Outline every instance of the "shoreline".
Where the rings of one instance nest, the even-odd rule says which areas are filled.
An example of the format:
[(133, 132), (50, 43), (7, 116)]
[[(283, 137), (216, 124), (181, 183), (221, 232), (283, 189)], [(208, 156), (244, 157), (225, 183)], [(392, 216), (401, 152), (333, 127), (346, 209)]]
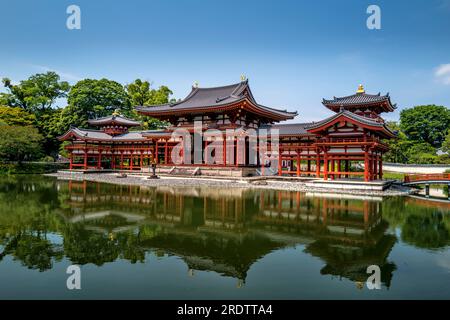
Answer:
[(241, 188), (258, 190), (265, 189), (289, 191), (295, 191), (322, 194), (336, 194), (366, 196), (382, 197), (389, 196), (406, 196), (414, 193), (411, 188), (395, 185), (393, 185), (382, 191), (375, 190), (341, 189), (325, 188), (306, 186), (305, 182), (295, 181), (266, 180), (263, 184), (259, 183), (253, 183), (249, 180), (243, 179), (226, 179), (222, 178), (216, 179), (212, 177), (182, 177), (166, 176), (160, 175), (158, 179), (148, 179), (148, 175), (133, 174), (129, 174), (125, 177), (118, 178), (117, 173), (92, 173), (88, 174), (78, 173), (58, 172), (58, 173), (43, 174), (62, 180), (84, 181), (105, 183), (121, 185), (127, 185), (153, 187), (164, 186), (177, 187), (181, 188), (186, 187), (201, 187), (224, 188)]

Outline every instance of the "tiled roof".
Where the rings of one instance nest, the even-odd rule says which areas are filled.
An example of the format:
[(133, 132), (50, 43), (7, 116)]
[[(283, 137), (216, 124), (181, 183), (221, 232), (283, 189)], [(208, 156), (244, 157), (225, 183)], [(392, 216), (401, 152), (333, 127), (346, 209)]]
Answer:
[(375, 95), (371, 94), (361, 93), (357, 93), (355, 94), (343, 97), (334, 97), (330, 100), (323, 99), (322, 103), (328, 107), (333, 106), (337, 107), (344, 106), (356, 106), (372, 104), (377, 103), (387, 102), (388, 108), (391, 112), (396, 108), (396, 104), (391, 104), (389, 93), (382, 95), (379, 93)]
[(345, 116), (356, 121), (357, 122), (373, 127), (377, 127), (381, 128), (386, 131), (390, 134), (395, 135), (386, 125), (385, 123), (374, 120), (367, 117), (361, 116), (347, 110), (341, 110), (341, 111), (328, 118), (325, 119), (317, 122), (314, 122), (306, 126), (306, 130), (309, 130), (317, 128), (327, 124), (331, 122), (337, 118), (341, 116)]
[(248, 79), (239, 83), (221, 87), (203, 88), (193, 87), (192, 90), (186, 98), (177, 102), (151, 106), (137, 106), (136, 109), (138, 112), (151, 113), (167, 113), (177, 111), (193, 112), (197, 109), (214, 108), (224, 106), (249, 99), (256, 107), (265, 112), (271, 113), (288, 119), (295, 117), (298, 112), (289, 112), (286, 110), (280, 110), (261, 105), (256, 102), (251, 92), (248, 83)]
[(145, 135), (162, 135), (166, 134), (166, 130), (157, 130), (137, 131), (133, 131), (125, 133), (126, 134), (112, 136), (104, 132), (99, 130), (95, 130), (76, 128), (72, 128), (58, 139), (63, 140), (69, 135), (72, 134), (83, 140), (94, 140), (115, 142), (116, 141), (139, 141), (146, 140)]
[(279, 135), (287, 135), (285, 136), (294, 135), (312, 135), (306, 129), (306, 127), (311, 124), (309, 123), (296, 123), (292, 124), (277, 124), (269, 126), (270, 125), (260, 127), (260, 129), (278, 129), (279, 131)]
[(111, 124), (117, 124), (127, 126), (139, 126), (140, 124), (139, 122), (134, 120), (123, 117), (119, 115), (112, 115), (106, 117), (95, 119), (88, 120), (88, 124), (95, 126), (99, 126)]

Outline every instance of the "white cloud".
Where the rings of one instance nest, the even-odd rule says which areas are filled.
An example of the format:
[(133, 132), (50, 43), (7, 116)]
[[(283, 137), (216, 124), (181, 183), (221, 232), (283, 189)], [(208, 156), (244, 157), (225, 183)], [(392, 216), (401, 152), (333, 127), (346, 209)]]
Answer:
[(32, 65), (32, 67), (40, 71), (45, 72), (51, 71), (55, 72), (60, 76), (62, 80), (68, 81), (72, 81), (77, 82), (81, 80), (82, 80), (82, 78), (76, 75), (58, 70), (51, 68), (47, 66), (39, 65)]
[(447, 85), (450, 85), (450, 63), (448, 64), (443, 64), (436, 68), (435, 71), (434, 75), (437, 81)]

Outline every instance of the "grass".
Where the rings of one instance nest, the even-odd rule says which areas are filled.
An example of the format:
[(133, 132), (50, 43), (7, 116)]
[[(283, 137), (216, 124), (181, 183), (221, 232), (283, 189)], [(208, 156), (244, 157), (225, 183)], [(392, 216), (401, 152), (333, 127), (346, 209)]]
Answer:
[(405, 174), (404, 173), (392, 172), (388, 172), (384, 171), (383, 174), (383, 179), (394, 180), (398, 180), (403, 181), (404, 179)]

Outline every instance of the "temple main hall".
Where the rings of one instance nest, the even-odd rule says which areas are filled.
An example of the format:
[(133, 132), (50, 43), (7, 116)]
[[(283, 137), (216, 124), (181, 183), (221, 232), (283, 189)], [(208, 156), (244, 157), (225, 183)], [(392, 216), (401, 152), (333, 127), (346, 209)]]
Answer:
[[(389, 94), (367, 94), (361, 84), (353, 95), (323, 99), (322, 104), (334, 113), (331, 117), (315, 122), (307, 123), (282, 123), (296, 118), (298, 113), (266, 106), (258, 103), (252, 93), (247, 78), (238, 83), (219, 87), (202, 88), (195, 85), (184, 99), (160, 105), (134, 107), (139, 114), (158, 119), (167, 124), (164, 128), (153, 130), (140, 130), (141, 124), (116, 112), (108, 117), (88, 120), (90, 128), (71, 128), (58, 139), (69, 142), (66, 148), (69, 154), (70, 170), (115, 170), (148, 172), (150, 166), (155, 163), (160, 172), (172, 173), (178, 170), (190, 170), (198, 174), (210, 172), (220, 173), (232, 171), (242, 176), (273, 175), (284, 176), (313, 177), (326, 180), (353, 179), (368, 181), (381, 180), (383, 176), (382, 157), (389, 150), (385, 140), (395, 138), (395, 134), (388, 127), (380, 114), (394, 111), (396, 105), (391, 103)], [(194, 162), (174, 162), (173, 149), (186, 144), (174, 133), (181, 129), (191, 135), (189, 144), (194, 142), (195, 126), (200, 123), (202, 132), (201, 151)], [(260, 150), (260, 143), (252, 144), (245, 132), (264, 132), (278, 132), (277, 144), (272, 144), (271, 135), (267, 135), (268, 149)], [(213, 161), (204, 154), (214, 154)], [(180, 155), (187, 152), (181, 147)], [(239, 133), (230, 135), (230, 130)], [(217, 133), (224, 133), (219, 138)]]

